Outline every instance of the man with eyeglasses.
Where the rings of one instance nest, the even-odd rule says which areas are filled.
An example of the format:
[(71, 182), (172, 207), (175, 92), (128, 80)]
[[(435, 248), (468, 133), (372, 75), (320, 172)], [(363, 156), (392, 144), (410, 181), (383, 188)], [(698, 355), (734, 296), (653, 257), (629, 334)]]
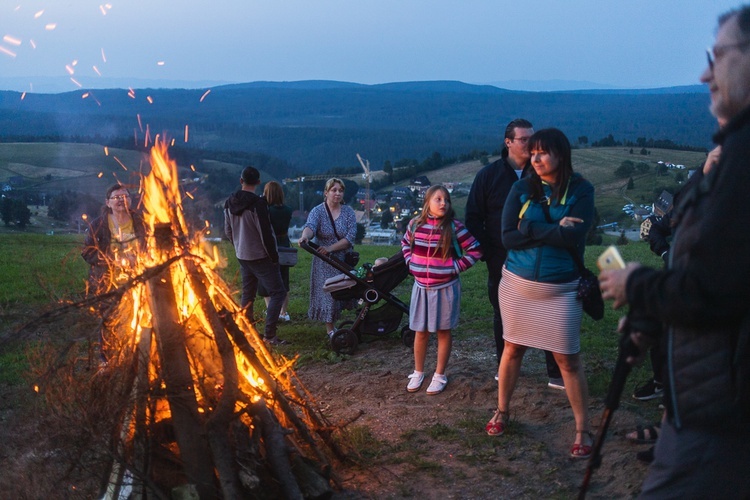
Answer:
[[(131, 209), (129, 192), (123, 185), (115, 184), (107, 189), (101, 215), (90, 222), (86, 233), (82, 255), (83, 259), (90, 265), (87, 294), (97, 294), (109, 291), (129, 278), (127, 271), (136, 260), (137, 252), (144, 249), (145, 241), (145, 228), (141, 215)], [(106, 362), (104, 339), (100, 333), (101, 353), (102, 361)], [(100, 303), (99, 312), (103, 313), (107, 308), (106, 304)]]
[[(530, 170), (530, 154), (528, 150), (528, 141), (534, 132), (532, 124), (526, 119), (516, 118), (505, 127), (504, 144), (500, 159), (483, 167), (477, 174), (473, 182), (466, 204), (465, 224), (468, 230), (481, 244), (488, 271), (488, 296), (494, 311), (493, 326), (498, 366), (504, 349), (503, 328), (498, 299), (498, 287), (502, 274), (502, 268), (507, 256), (507, 251), (501, 242), (502, 214), (504, 204), (512, 185)], [(565, 390), (560, 370), (551, 352), (545, 351), (546, 361), (550, 388)]]
[[(710, 86), (711, 111), (723, 125), (713, 139), (722, 147), (719, 163), (691, 190), (684, 194), (673, 215), (678, 220), (670, 251), (667, 270), (654, 270), (630, 262), (624, 270), (602, 271), (600, 278), (604, 298), (613, 298), (615, 307), (630, 304), (630, 328), (626, 322), (623, 327), (642, 354), (657, 335), (666, 335), (667, 376), (665, 382), (666, 417), (662, 424), (652, 463), (641, 493), (641, 498), (750, 498), (750, 482), (746, 479), (750, 464), (750, 251), (750, 205), (746, 202), (750, 176), (750, 5), (721, 15), (715, 44), (709, 55), (709, 65), (700, 80)], [(637, 321), (643, 319), (665, 326), (662, 334), (657, 327), (650, 332)]]

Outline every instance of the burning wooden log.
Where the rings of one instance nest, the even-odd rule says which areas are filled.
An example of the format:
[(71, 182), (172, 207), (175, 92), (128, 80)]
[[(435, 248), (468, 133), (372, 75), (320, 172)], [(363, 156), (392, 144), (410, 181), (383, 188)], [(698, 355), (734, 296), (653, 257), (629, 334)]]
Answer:
[[(254, 495), (251, 487), (277, 492), (287, 498), (319, 497), (331, 494), (330, 478), (336, 484), (340, 483), (331, 470), (330, 454), (342, 454), (330, 438), (331, 427), (312, 408), (308, 395), (291, 384), (291, 363), (273, 356), (232, 298), (228, 288), (207, 264), (211, 256), (201, 254), (200, 245), (190, 243), (181, 213), (175, 165), (165, 157), (166, 149), (156, 145), (152, 151), (152, 171), (144, 181), (144, 208), (150, 223), (148, 253), (141, 261), (140, 271), (149, 278), (133, 278), (128, 285), (142, 291), (137, 293), (131, 317), (115, 320), (114, 335), (136, 337), (121, 339), (120, 345), (137, 352), (130, 409), (125, 412), (118, 437), (121, 458), (110, 477), (119, 482), (126, 474), (133, 478), (135, 490), (147, 495), (153, 489), (157, 497), (180, 480), (164, 483), (159, 476), (183, 477), (182, 483), (193, 484), (201, 498), (240, 498)], [(180, 471), (166, 475), (163, 463), (154, 453), (167, 450)], [(129, 321), (135, 328), (117, 328)], [(268, 477), (276, 478), (271, 484), (261, 482)], [(116, 496), (118, 488), (111, 488), (111, 494)], [(248, 448), (262, 450), (253, 454)]]

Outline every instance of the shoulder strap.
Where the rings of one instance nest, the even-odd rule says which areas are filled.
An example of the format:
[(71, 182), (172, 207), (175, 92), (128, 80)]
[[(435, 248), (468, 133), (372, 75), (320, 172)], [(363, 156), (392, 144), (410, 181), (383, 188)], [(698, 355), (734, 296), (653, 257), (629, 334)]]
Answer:
[(334, 233), (337, 239), (337, 240), (341, 240), (341, 238), (338, 234), (336, 230), (335, 222), (332, 216), (332, 214), (326, 202), (324, 200), (324, 205), (332, 225)]

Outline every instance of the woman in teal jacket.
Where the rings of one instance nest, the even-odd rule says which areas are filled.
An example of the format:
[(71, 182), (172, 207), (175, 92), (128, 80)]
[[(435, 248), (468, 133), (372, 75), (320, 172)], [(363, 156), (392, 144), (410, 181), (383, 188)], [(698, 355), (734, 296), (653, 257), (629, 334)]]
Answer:
[(488, 434), (499, 435), (504, 432), (509, 416), (509, 405), (520, 371), (523, 355), (528, 347), (551, 351), (560, 367), (576, 424), (576, 436), (569, 455), (574, 458), (587, 458), (593, 449), (588, 410), (588, 389), (580, 354), (580, 328), (583, 308), (576, 295), (580, 273), (570, 252), (576, 252), (583, 258), (585, 236), (593, 221), (594, 207), (594, 190), (592, 184), (573, 172), (570, 143), (563, 133), (556, 129), (545, 129), (535, 133), (529, 141), (533, 171), (531, 175), (516, 182), (510, 191), (503, 214), (502, 242), (509, 251), (499, 289), (499, 300), (505, 332), (505, 345), (499, 371), (498, 394), (498, 410), (486, 427)]

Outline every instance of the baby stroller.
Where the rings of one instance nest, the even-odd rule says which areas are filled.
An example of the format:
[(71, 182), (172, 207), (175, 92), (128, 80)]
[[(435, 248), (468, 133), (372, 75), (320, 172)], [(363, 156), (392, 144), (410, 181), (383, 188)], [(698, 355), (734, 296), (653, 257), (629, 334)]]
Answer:
[[(384, 263), (374, 267), (367, 262), (358, 271), (337, 258), (316, 252), (318, 245), (311, 242), (299, 244), (302, 248), (343, 273), (326, 280), (323, 290), (331, 294), (335, 300), (360, 302), (361, 306), (354, 321), (344, 321), (340, 323), (330, 340), (331, 347), (336, 353), (353, 354), (362, 340), (362, 335), (385, 336), (397, 330), (401, 324), (404, 314), (409, 315), (409, 306), (390, 292), (410, 274), (401, 251), (391, 257)], [(406, 325), (401, 330), (401, 338), (404, 345), (411, 348), (414, 342), (414, 332)]]

